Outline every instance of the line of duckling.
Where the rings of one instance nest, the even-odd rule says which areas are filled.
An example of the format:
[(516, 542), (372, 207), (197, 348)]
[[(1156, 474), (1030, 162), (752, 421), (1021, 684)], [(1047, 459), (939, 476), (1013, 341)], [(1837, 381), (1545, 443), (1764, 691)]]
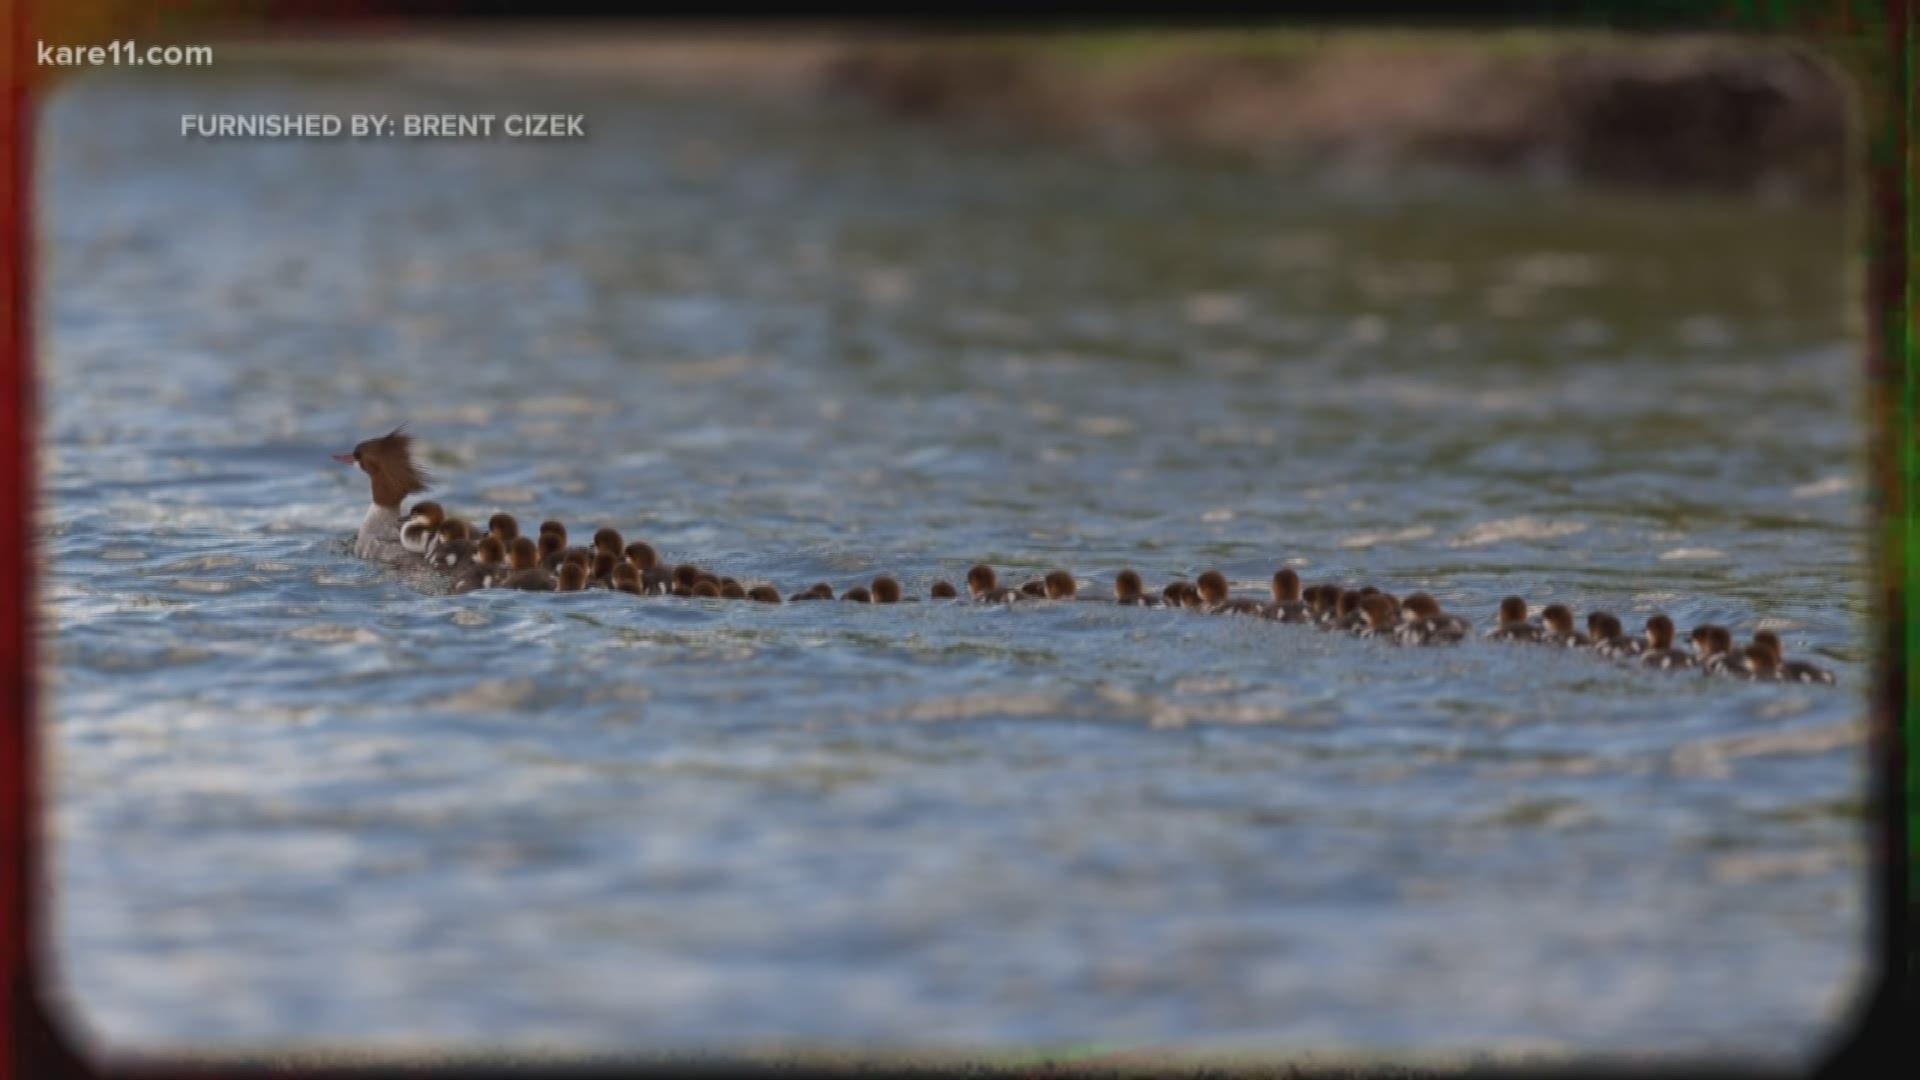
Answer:
[[(463, 519), (449, 517), (437, 501), (419, 501), (409, 510), (399, 532), (402, 547), (452, 575), (455, 593), (491, 588), (566, 592), (605, 588), (635, 595), (784, 602), (780, 591), (768, 583), (748, 585), (689, 563), (663, 565), (655, 548), (644, 541), (626, 542), (617, 528), (600, 527), (589, 546), (571, 546), (565, 524), (553, 519), (539, 525), (538, 539), (520, 535), (517, 519), (505, 512), (493, 514), (483, 534)], [(1216, 569), (1149, 593), (1138, 571), (1124, 568), (1116, 577), (1113, 597), (1081, 596), (1074, 575), (1060, 568), (1014, 586), (1002, 586), (991, 566), (975, 565), (967, 573), (968, 598), (980, 603), (1016, 603), (1031, 600), (1085, 600), (1256, 617), (1413, 646), (1456, 644), (1474, 636), (1471, 620), (1446, 610), (1425, 591), (1399, 597), (1372, 586), (1348, 588), (1332, 583), (1305, 586), (1292, 568), (1281, 568), (1271, 579), (1271, 601), (1231, 596), (1228, 579)], [(1834, 672), (1806, 661), (1785, 659), (1778, 635), (1762, 629), (1738, 652), (1727, 627), (1706, 623), (1692, 629), (1690, 651), (1674, 647), (1676, 625), (1663, 613), (1647, 618), (1642, 636), (1627, 635), (1619, 618), (1605, 611), (1589, 612), (1584, 633), (1566, 604), (1550, 604), (1534, 619), (1524, 598), (1508, 595), (1499, 605), (1496, 626), (1484, 635), (1487, 640), (1591, 651), (1602, 657), (1665, 671), (1691, 670), (1747, 680), (1834, 684)], [(838, 600), (871, 603), (916, 602), (893, 577), (884, 574), (837, 595), (825, 581), (786, 597), (785, 602)], [(959, 591), (948, 581), (935, 581), (927, 598), (960, 600)]]

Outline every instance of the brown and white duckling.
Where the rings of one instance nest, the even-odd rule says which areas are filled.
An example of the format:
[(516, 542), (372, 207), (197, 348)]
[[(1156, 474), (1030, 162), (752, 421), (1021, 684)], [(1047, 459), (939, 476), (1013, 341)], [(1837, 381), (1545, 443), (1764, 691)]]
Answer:
[(537, 545), (531, 537), (517, 537), (509, 548), (511, 571), (502, 583), (506, 588), (530, 591), (554, 591), (557, 587), (557, 580), (554, 574), (539, 567)]
[(1837, 682), (1835, 674), (1830, 670), (1806, 661), (1784, 659), (1781, 640), (1771, 630), (1760, 630), (1753, 635), (1753, 644), (1766, 648), (1772, 653), (1775, 664), (1775, 672), (1779, 681), (1833, 685)]
[(747, 598), (752, 601), (765, 603), (780, 604), (782, 599), (777, 589), (770, 585), (760, 584), (747, 589)]
[(900, 603), (904, 597), (901, 585), (895, 578), (883, 574), (872, 580), (871, 587), (872, 602), (885, 604)]
[(1427, 593), (1415, 592), (1401, 602), (1402, 621), (1394, 630), (1395, 641), (1407, 645), (1430, 645), (1459, 643), (1472, 635), (1472, 624), (1463, 617), (1445, 612), (1437, 600)]
[(1211, 569), (1200, 574), (1195, 582), (1195, 586), (1204, 604), (1204, 610), (1210, 613), (1224, 613), (1254, 615), (1264, 615), (1263, 605), (1259, 602), (1243, 598), (1231, 598), (1229, 581), (1221, 571)]
[(442, 507), (437, 501), (423, 500), (413, 505), (399, 531), (401, 545), (407, 552), (423, 556), (429, 555), (431, 547), (446, 516)]
[(477, 546), (471, 537), (469, 527), (466, 522), (456, 519), (443, 520), (434, 538), (428, 545), (428, 563), (444, 570), (459, 570), (472, 561)]
[(1647, 643), (1645, 639), (1627, 635), (1619, 619), (1610, 613), (1601, 611), (1591, 612), (1588, 619), (1588, 631), (1594, 652), (1611, 659), (1634, 659), (1645, 651)]
[(996, 572), (986, 564), (976, 564), (967, 572), (967, 581), (970, 594), (975, 603), (1012, 603), (1023, 599), (1027, 596), (1019, 590), (998, 586)]
[(1359, 589), (1342, 591), (1336, 606), (1336, 616), (1331, 625), (1333, 629), (1349, 632), (1364, 628), (1366, 624), (1362, 604), (1368, 597), (1380, 593), (1377, 588), (1367, 586)]
[(1360, 598), (1358, 609), (1362, 622), (1350, 631), (1355, 637), (1393, 639), (1396, 631), (1402, 622), (1398, 604), (1394, 598), (1382, 591)]
[(1497, 615), (1497, 626), (1488, 632), (1486, 639), (1496, 641), (1540, 642), (1545, 634), (1543, 627), (1529, 620), (1527, 603), (1522, 597), (1509, 595), (1501, 601)]
[(1337, 616), (1337, 607), (1341, 591), (1338, 586), (1323, 583), (1308, 587), (1303, 594), (1303, 599), (1308, 608), (1309, 622), (1321, 628), (1327, 628)]
[(515, 540), (519, 538), (518, 523), (512, 514), (504, 512), (497, 512), (490, 517), (488, 523), (488, 534), (499, 537), (504, 545), (507, 545), (510, 554)]
[(1038, 599), (1046, 597), (1046, 590), (1043, 578), (1032, 578), (1020, 583), (1017, 587), (1018, 591), (1026, 597)]
[[(567, 562), (562, 565), (557, 573), (556, 590), (562, 592), (585, 591), (588, 587), (588, 577), (584, 568), (579, 562)], [(546, 572), (543, 568), (540, 572)]]
[(1739, 654), (1742, 664), (1742, 671), (1728, 671), (1732, 676), (1752, 681), (1779, 681), (1777, 654), (1767, 647), (1756, 643), (1748, 645)]
[(1189, 606), (1187, 598), (1192, 597), (1196, 606), (1199, 602), (1197, 591), (1191, 583), (1176, 580), (1165, 585), (1161, 591), (1163, 606), (1171, 608), (1183, 608)]
[(839, 599), (843, 601), (862, 603), (872, 603), (873, 597), (869, 590), (863, 586), (856, 586), (844, 592)]
[(1309, 609), (1302, 599), (1302, 587), (1298, 574), (1290, 568), (1283, 568), (1275, 572), (1270, 585), (1272, 601), (1261, 606), (1261, 614), (1268, 618), (1287, 623), (1304, 623), (1310, 620)]
[(742, 600), (748, 599), (747, 589), (738, 580), (726, 579), (720, 584), (720, 595), (721, 599)]
[(943, 579), (934, 581), (929, 590), (929, 598), (935, 599), (958, 600), (958, 592), (955, 585)]
[(1673, 647), (1675, 627), (1671, 619), (1663, 614), (1655, 614), (1645, 622), (1646, 646), (1639, 660), (1643, 665), (1663, 670), (1689, 669), (1697, 666), (1698, 660), (1690, 653)]
[(1733, 651), (1731, 633), (1726, 627), (1712, 624), (1705, 624), (1696, 628), (1693, 635), (1696, 648), (1701, 654), (1700, 665), (1704, 674), (1742, 676), (1748, 674), (1749, 666), (1746, 657)]
[(1546, 630), (1541, 639), (1543, 643), (1568, 648), (1589, 648), (1592, 643), (1588, 636), (1576, 629), (1574, 614), (1565, 604), (1550, 604), (1542, 611), (1541, 618)]
[(396, 428), (386, 436), (360, 441), (349, 453), (332, 455), (336, 461), (358, 466), (370, 479), (372, 502), (356, 536), (354, 553), (357, 557), (382, 561), (403, 561), (413, 554), (400, 542), (401, 504), (407, 496), (427, 491), (431, 481), (431, 476), (412, 459), (411, 437), (401, 428)]
[(673, 596), (690, 597), (694, 587), (701, 581), (701, 574), (697, 567), (688, 562), (674, 565), (671, 572), (672, 583), (669, 587), (669, 591)]
[(644, 594), (639, 572), (630, 562), (620, 562), (613, 566), (610, 578), (611, 586), (614, 590), (638, 596)]
[(587, 570), (588, 586), (592, 588), (612, 588), (612, 572), (616, 566), (628, 565), (617, 552), (601, 548), (595, 551), (591, 565)]
[(835, 599), (834, 591), (830, 584), (820, 581), (806, 590), (789, 596), (789, 602), (796, 602)]
[(509, 571), (506, 548), (497, 537), (489, 535), (481, 538), (475, 546), (473, 558), (464, 568), (454, 583), (453, 592), (464, 593), (483, 588), (494, 587), (503, 582)]
[(716, 580), (701, 578), (694, 583), (687, 593), (689, 598), (696, 598), (719, 599), (721, 595), (720, 588)]
[(1047, 573), (1042, 580), (1046, 599), (1051, 600), (1075, 600), (1077, 596), (1077, 581), (1071, 572), (1061, 569), (1055, 569)]
[(1115, 600), (1117, 604), (1131, 606), (1160, 606), (1162, 598), (1145, 592), (1143, 580), (1137, 571), (1127, 567), (1118, 573), (1114, 584)]

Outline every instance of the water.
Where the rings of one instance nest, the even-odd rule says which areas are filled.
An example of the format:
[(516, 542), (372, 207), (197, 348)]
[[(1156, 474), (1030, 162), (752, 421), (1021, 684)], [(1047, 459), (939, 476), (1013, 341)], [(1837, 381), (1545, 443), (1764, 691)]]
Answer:
[[(1503, 1046), (1810, 1054), (1841, 1024), (1866, 969), (1861, 726), (1869, 683), (1860, 368), (1846, 322), (1845, 242), (1836, 213), (1527, 191), (1437, 177), (1321, 182), (1244, 166), (903, 127), (845, 110), (660, 96), (617, 87), (380, 70), (352, 79), (286, 65), (206, 76), (75, 82), (43, 114), (44, 742), (50, 753), (52, 963), (68, 1021), (107, 1048), (868, 1045), (1051, 1046), (1103, 1041), (1390, 1053)], [(1129, 564), (1158, 584), (1217, 566), (1251, 593), (1283, 562), (1305, 576), (1426, 589), (1484, 625), (1500, 595), (1731, 625), (1741, 639), (1764, 624), (1841, 676), (1838, 689), (1662, 677), (1591, 658), (1485, 644), (1415, 651), (1249, 620), (1090, 605), (864, 607), (441, 593), (345, 555), (367, 487), (325, 455), (409, 420), (457, 512), (562, 518), (581, 536), (602, 522), (751, 583), (852, 585), (891, 571), (917, 593), (983, 559), (1011, 574), (1066, 565), (1096, 592)], [(251, 111), (505, 112), (585, 111), (589, 141), (183, 141), (180, 113)]]

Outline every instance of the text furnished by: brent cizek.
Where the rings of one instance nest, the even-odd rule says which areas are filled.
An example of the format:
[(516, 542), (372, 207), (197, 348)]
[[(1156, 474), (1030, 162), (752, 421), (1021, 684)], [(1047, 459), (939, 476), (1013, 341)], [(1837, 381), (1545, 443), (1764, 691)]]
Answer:
[(585, 136), (584, 114), (527, 113), (505, 114), (354, 114), (310, 113), (302, 114), (181, 114), (181, 136), (209, 138), (235, 137), (486, 138), (502, 135), (512, 138), (577, 138)]

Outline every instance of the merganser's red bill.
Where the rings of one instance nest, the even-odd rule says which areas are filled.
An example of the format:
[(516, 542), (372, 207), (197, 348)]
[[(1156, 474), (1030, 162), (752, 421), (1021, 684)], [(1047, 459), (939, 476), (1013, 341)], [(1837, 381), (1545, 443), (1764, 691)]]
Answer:
[(344, 453), (342, 454), (335, 454), (331, 455), (333, 460), (346, 464), (355, 464), (355, 457), (350, 453)]

